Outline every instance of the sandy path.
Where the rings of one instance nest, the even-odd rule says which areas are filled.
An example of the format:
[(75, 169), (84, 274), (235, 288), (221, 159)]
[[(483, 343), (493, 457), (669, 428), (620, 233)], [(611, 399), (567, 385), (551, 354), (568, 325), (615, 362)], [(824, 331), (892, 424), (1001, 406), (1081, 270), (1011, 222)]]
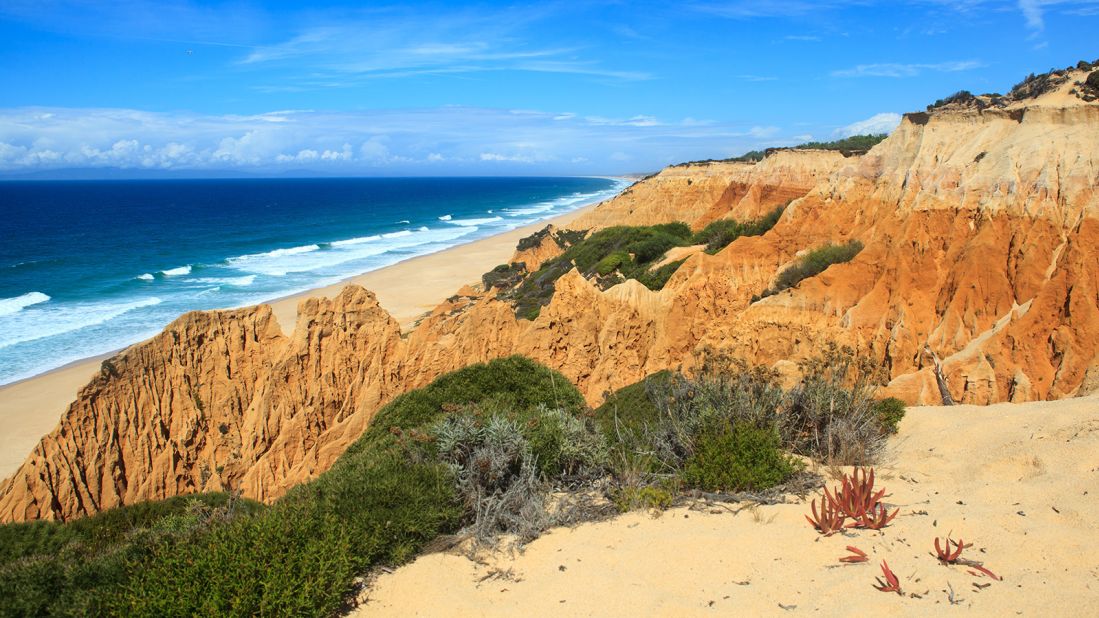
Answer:
[[(467, 283), (478, 282), (482, 274), (512, 257), (518, 240), (550, 224), (563, 226), (590, 209), (593, 205), (521, 228), (428, 255), (409, 259), (388, 267), (353, 277), (341, 283), (270, 302), (284, 332), (290, 333), (296, 320), (298, 302), (311, 296), (335, 296), (347, 283), (355, 283), (374, 291), (382, 305), (406, 328), (422, 314), (432, 309)], [(0, 387), (0, 478), (5, 478), (16, 470), (41, 437), (53, 429), (69, 404), (74, 400), (79, 389), (99, 371), (102, 360), (112, 355), (105, 355), (73, 363), (36, 377)]]
[[(702, 512), (679, 508), (656, 517), (635, 512), (607, 522), (551, 531), (514, 558), (496, 557), (483, 566), (453, 554), (431, 554), (378, 579), (355, 615), (500, 616), (720, 615), (929, 615), (964, 608), (976, 615), (1099, 615), (1099, 398), (1012, 405), (911, 408), (891, 446), (888, 465), (879, 466), (879, 484), (891, 491), (887, 501), (902, 508), (899, 517), (883, 532), (855, 532), (822, 539), (805, 521), (806, 504), (764, 506), (734, 514)], [(1001, 583), (972, 576), (961, 566), (942, 566), (930, 554), (934, 537), (949, 534), (975, 544), (962, 555), (980, 561), (1005, 579)], [(871, 586), (884, 558), (901, 578), (902, 588), (923, 598), (877, 592)], [(869, 564), (840, 566), (846, 545), (855, 545), (871, 555)], [(961, 606), (951, 609), (947, 600), (948, 584), (956, 591)], [(481, 580), (495, 571), (511, 572), (508, 576)]]

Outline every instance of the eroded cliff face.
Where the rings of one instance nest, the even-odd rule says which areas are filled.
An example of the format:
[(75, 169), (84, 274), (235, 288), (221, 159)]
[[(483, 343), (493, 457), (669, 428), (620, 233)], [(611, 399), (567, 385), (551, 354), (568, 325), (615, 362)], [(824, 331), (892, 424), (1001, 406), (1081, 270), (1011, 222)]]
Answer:
[(613, 225), (650, 225), (675, 221), (687, 222), (695, 229), (700, 229), (716, 219), (731, 218), (743, 221), (753, 219), (804, 195), (843, 164), (844, 158), (839, 152), (816, 150), (780, 150), (758, 163), (734, 162), (713, 162), (673, 166), (627, 189), (618, 197), (574, 221), (572, 225), (575, 229), (601, 228)]
[[(849, 345), (882, 364), (890, 376), (884, 391), (915, 403), (938, 403), (941, 397), (932, 368), (937, 358), (952, 398), (971, 403), (1064, 397), (1091, 391), (1099, 381), (1099, 106), (1061, 97), (994, 109), (951, 109), (909, 116), (892, 136), (864, 156), (845, 158), (835, 153), (782, 151), (756, 165), (724, 164), (670, 168), (596, 209), (576, 227), (687, 221), (696, 229), (717, 218), (749, 219), (791, 200), (778, 224), (764, 236), (740, 238), (715, 255), (693, 253), (658, 293), (630, 280), (602, 292), (574, 270), (558, 280), (553, 298), (534, 321), (520, 320), (496, 290), (463, 289), (404, 335), (369, 292), (350, 286), (334, 300), (312, 299), (303, 303), (294, 335), (283, 337), (266, 307), (184, 315), (160, 335), (113, 358), (15, 474), (0, 486), (0, 519), (72, 518), (134, 501), (229, 486), (266, 501), (325, 470), (366, 427), (376, 410), (397, 395), (468, 364), (520, 352), (559, 370), (576, 383), (591, 403), (659, 369), (691, 365), (701, 347), (713, 347), (787, 372), (831, 342)], [(851, 239), (864, 243), (862, 252), (789, 290), (752, 302), (804, 250)], [(535, 264), (557, 255), (560, 248), (547, 236), (515, 257)]]

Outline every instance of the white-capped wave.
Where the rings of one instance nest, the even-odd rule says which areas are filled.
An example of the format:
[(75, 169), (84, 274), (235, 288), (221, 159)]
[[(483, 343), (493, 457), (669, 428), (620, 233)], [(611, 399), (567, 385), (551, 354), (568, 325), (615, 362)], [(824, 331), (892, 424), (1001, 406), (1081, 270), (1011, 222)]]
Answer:
[(0, 317), (0, 348), (38, 339), (59, 335), (104, 323), (132, 310), (159, 304), (162, 299), (152, 297), (143, 299), (128, 301), (103, 301), (59, 304), (55, 306), (36, 307)]
[(451, 214), (449, 214), (438, 217), (439, 220), (444, 221), (449, 221), (453, 218)]
[(400, 220), (395, 223), (402, 224), (410, 224), (410, 220)]
[(40, 292), (34, 291), (16, 297), (4, 299), (0, 299), (0, 316), (10, 315), (18, 312), (27, 307), (46, 302), (50, 300), (50, 296)]
[(503, 220), (501, 216), (495, 216), (490, 218), (463, 219), (453, 220), (447, 220), (447, 222), (453, 225), (464, 226), (479, 226)]
[(369, 236), (359, 237), (343, 240), (334, 241), (329, 244), (334, 247), (348, 246), (366, 243), (376, 241), (380, 239), (382, 235), (371, 235)]
[(506, 208), (506, 215), (510, 217), (532, 215), (537, 214), (552, 210), (555, 206), (551, 203), (544, 203), (539, 205), (523, 208)]
[(418, 228), (418, 231), (423, 232), (429, 231), (429, 228), (426, 226), (420, 226), (422, 227)]
[(475, 227), (464, 226), (437, 230), (423, 229), (419, 231), (403, 230), (379, 235), (332, 242), (323, 249), (316, 245), (316, 250), (292, 252), (288, 249), (228, 259), (229, 265), (238, 270), (272, 276), (284, 276), (291, 273), (311, 272), (334, 267), (344, 263), (363, 259), (393, 251), (406, 251), (425, 244), (448, 242), (477, 231)]
[(240, 287), (253, 285), (257, 275), (252, 275), (248, 275), (236, 277), (208, 277), (188, 279), (185, 281), (189, 283), (223, 285), (237, 286)]
[(144, 273), (144, 274), (137, 276), (136, 279), (137, 279), (145, 281), (151, 281), (155, 279), (154, 275), (150, 273)]
[(176, 268), (162, 270), (161, 272), (164, 276), (168, 277), (188, 275), (192, 272), (192, 265), (186, 265)]

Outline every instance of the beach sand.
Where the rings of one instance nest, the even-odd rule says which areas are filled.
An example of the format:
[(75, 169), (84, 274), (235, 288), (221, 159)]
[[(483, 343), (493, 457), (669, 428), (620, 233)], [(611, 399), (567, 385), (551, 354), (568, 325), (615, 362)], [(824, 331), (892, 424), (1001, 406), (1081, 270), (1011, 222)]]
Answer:
[[(479, 276), (511, 258), (519, 239), (543, 228), (548, 224), (563, 226), (595, 206), (591, 205), (534, 224), (427, 255), (409, 259), (381, 269), (356, 276), (340, 283), (269, 302), (284, 332), (291, 333), (296, 319), (298, 302), (313, 296), (334, 296), (347, 284), (354, 283), (373, 291), (381, 304), (405, 328), (466, 284), (481, 281)], [(99, 371), (102, 362), (113, 353), (76, 362), (32, 378), (0, 387), (0, 478), (5, 478), (15, 471), (42, 437), (56, 426), (61, 416), (81, 388)]]
[[(886, 502), (901, 508), (897, 520), (880, 532), (856, 531), (824, 538), (804, 520), (809, 504), (762, 506), (731, 512), (745, 505), (711, 506), (700, 511), (682, 507), (657, 515), (637, 511), (609, 521), (553, 530), (527, 546), (521, 554), (488, 556), (483, 565), (451, 553), (430, 554), (378, 578), (365, 593), (368, 600), (353, 613), (357, 616), (674, 616), (735, 614), (748, 616), (829, 615), (932, 615), (963, 608), (977, 615), (1099, 615), (1099, 414), (1099, 397), (1063, 401), (972, 406), (910, 408), (878, 472), (878, 487), (888, 488)], [(972, 576), (965, 567), (941, 565), (932, 555), (934, 538), (947, 536), (974, 544), (961, 557), (981, 561), (1004, 581)], [(884, 558), (899, 577), (905, 596), (880, 592), (872, 587)], [(837, 561), (851, 544), (869, 554), (869, 562), (847, 566)], [(952, 587), (959, 607), (951, 607), (947, 597)]]

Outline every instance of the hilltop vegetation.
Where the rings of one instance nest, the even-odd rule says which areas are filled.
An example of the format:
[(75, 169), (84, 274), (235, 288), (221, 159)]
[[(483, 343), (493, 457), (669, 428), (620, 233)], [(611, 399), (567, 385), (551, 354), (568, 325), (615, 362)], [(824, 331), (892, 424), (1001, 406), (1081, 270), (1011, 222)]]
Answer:
[(800, 282), (823, 272), (832, 265), (851, 261), (863, 248), (861, 241), (853, 240), (842, 244), (828, 244), (814, 249), (798, 259), (795, 263), (779, 273), (773, 286), (752, 301), (766, 297), (797, 286)]
[(773, 152), (782, 150), (803, 149), (828, 150), (841, 152), (845, 157), (864, 153), (889, 136), (885, 133), (881, 134), (871, 134), (855, 135), (832, 141), (812, 141), (789, 147), (781, 147), (749, 151), (740, 156), (723, 159), (710, 159), (690, 161), (673, 165), (670, 167), (676, 167), (706, 165), (714, 163), (726, 163), (741, 162), (756, 163), (764, 159)]
[(483, 276), (484, 286), (502, 288), (501, 297), (515, 304), (517, 317), (535, 319), (543, 306), (549, 303), (555, 291), (555, 282), (574, 267), (603, 290), (629, 279), (635, 279), (653, 291), (662, 289), (684, 260), (678, 260), (657, 266), (668, 251), (675, 247), (705, 244), (707, 253), (715, 253), (740, 236), (752, 236), (764, 234), (776, 224), (783, 211), (781, 207), (756, 220), (741, 222), (729, 219), (716, 221), (695, 234), (686, 224), (679, 222), (650, 226), (617, 226), (597, 231), (588, 236), (556, 237), (557, 244), (567, 248), (563, 254), (546, 262), (534, 273), (525, 274), (525, 266), (518, 264), (503, 264)]

